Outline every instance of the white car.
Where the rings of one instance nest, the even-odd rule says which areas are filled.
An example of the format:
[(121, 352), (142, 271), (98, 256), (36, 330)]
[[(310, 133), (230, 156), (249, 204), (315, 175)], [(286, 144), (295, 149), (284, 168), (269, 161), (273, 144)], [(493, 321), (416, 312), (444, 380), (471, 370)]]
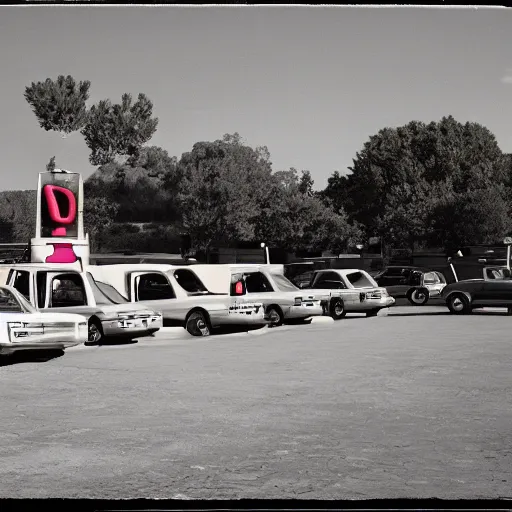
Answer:
[(88, 339), (88, 328), (87, 321), (82, 315), (67, 313), (41, 312), (37, 310), (15, 289), (9, 286), (0, 286), (0, 354), (10, 354), (19, 350), (50, 349), (58, 349), (62, 350), (69, 347), (85, 343)]
[[(284, 276), (283, 265), (261, 264), (221, 264), (217, 265), (196, 265), (192, 267), (198, 275), (202, 275), (203, 268), (226, 267), (230, 269), (231, 277), (229, 292), (236, 308), (242, 306), (246, 303), (258, 302), (263, 304), (266, 317), (271, 326), (279, 326), (285, 323), (309, 323), (313, 316), (320, 316), (324, 313), (321, 302), (317, 296), (307, 291), (302, 291)], [(216, 284), (212, 282), (206, 285), (212, 289), (226, 290), (225, 282)]]
[[(208, 336), (216, 329), (229, 326), (241, 329), (260, 327), (267, 325), (262, 303), (258, 300), (240, 304), (229, 295), (231, 271), (223, 265), (193, 265), (189, 266), (161, 264), (116, 264), (114, 265), (88, 266), (86, 271), (93, 276), (97, 285), (103, 293), (117, 301), (127, 300), (140, 306), (155, 308), (162, 312), (165, 326), (183, 326), (192, 336)], [(221, 285), (221, 290), (211, 290), (204, 279)], [(201, 277), (197, 274), (196, 268), (201, 268)], [(117, 300), (112, 294), (117, 294)]]
[(78, 313), (88, 320), (89, 337), (88, 342), (98, 344), (105, 338), (131, 339), (150, 335), (162, 328), (162, 316), (160, 312), (137, 304), (130, 304), (125, 298), (118, 301), (102, 292), (91, 274), (80, 269), (76, 266), (64, 264), (28, 264), (7, 265), (0, 269), (0, 284), (6, 284), (14, 287), (34, 306), (43, 311), (70, 313)]
[(324, 307), (324, 313), (336, 320), (343, 318), (348, 313), (366, 313), (367, 317), (376, 316), (379, 310), (395, 305), (395, 299), (391, 297), (385, 288), (379, 287), (375, 280), (365, 271), (360, 269), (325, 269), (313, 271), (309, 283), (303, 283), (300, 289), (313, 291), (321, 296), (321, 300)]

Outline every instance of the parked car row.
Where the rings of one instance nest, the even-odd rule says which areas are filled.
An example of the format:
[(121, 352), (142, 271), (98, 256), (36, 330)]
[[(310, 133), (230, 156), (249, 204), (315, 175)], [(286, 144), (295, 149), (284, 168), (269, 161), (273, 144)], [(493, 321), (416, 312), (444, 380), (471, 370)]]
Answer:
[[(206, 336), (227, 326), (247, 329), (265, 326), (279, 326), (285, 323), (309, 323), (314, 316), (328, 315), (337, 320), (352, 312), (364, 312), (371, 316), (395, 302), (364, 270), (346, 270), (334, 275), (327, 273), (319, 273), (308, 287), (299, 288), (285, 277), (283, 265), (240, 264), (236, 265), (206, 265), (122, 264), (98, 266), (91, 265), (84, 269), (78, 264), (26, 264), (3, 265), (0, 269), (0, 285), (5, 285), (34, 310), (43, 314), (78, 314), (82, 324), (86, 322), (87, 338), (81, 341), (75, 339), (73, 343), (100, 343), (106, 338), (133, 338), (150, 335), (164, 326), (183, 326), (192, 336)], [(62, 346), (70, 346), (67, 340)], [(23, 344), (19, 339), (17, 348)]]
[(207, 336), (227, 326), (245, 329), (285, 324), (309, 323), (314, 316), (327, 315), (338, 321), (348, 313), (365, 313), (367, 317), (375, 316), (379, 310), (393, 306), (399, 297), (406, 297), (413, 305), (424, 305), (433, 297), (441, 298), (453, 314), (470, 313), (473, 309), (490, 305), (506, 308), (512, 315), (512, 279), (509, 271), (500, 267), (484, 267), (482, 278), (448, 284), (440, 272), (412, 267), (389, 267), (373, 276), (361, 269), (319, 269), (296, 277), (299, 287), (285, 276), (284, 265), (239, 264), (195, 265), (139, 264), (92, 265), (82, 269), (81, 264), (25, 264), (0, 265), (0, 352), (5, 353), (38, 347), (63, 349), (81, 343), (99, 344), (106, 338), (134, 338), (151, 335), (164, 326), (181, 326), (194, 336)]

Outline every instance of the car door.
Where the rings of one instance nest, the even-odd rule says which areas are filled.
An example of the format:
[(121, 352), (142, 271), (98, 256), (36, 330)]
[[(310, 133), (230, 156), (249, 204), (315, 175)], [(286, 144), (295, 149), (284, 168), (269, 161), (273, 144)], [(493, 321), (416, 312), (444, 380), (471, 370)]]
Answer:
[(167, 275), (161, 272), (132, 272), (129, 277), (130, 289), (130, 301), (144, 304), (152, 309), (156, 311), (160, 311), (165, 319), (182, 319), (185, 306), (184, 304), (180, 310), (175, 291)]
[(409, 288), (408, 284), (410, 272), (409, 269), (398, 267), (393, 267), (385, 270), (383, 274), (376, 279), (377, 282), (380, 287), (385, 287), (390, 295), (397, 297), (404, 297)]
[(333, 271), (323, 271), (318, 273), (315, 281), (313, 284), (313, 288), (324, 290), (332, 290), (331, 295), (334, 296), (339, 296), (343, 299), (346, 310), (352, 310), (359, 302), (359, 293), (350, 288), (343, 275), (336, 271), (332, 270)]
[(86, 288), (81, 274), (74, 272), (54, 272), (38, 271), (36, 276), (37, 282), (36, 290), (37, 292), (37, 303), (39, 308), (59, 312), (75, 313), (85, 315), (89, 314), (94, 305), (90, 303)]
[(485, 279), (476, 297), (476, 300), (484, 305), (504, 305), (502, 306), (512, 305), (512, 280), (503, 278), (503, 276), (498, 269), (487, 268), (484, 269), (485, 275)]

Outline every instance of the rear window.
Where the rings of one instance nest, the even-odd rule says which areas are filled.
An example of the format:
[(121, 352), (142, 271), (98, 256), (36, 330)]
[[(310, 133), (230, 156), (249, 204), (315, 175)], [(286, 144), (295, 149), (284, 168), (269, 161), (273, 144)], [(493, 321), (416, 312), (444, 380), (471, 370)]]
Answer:
[(367, 276), (361, 272), (354, 272), (345, 275), (346, 279), (350, 282), (353, 287), (358, 288), (364, 288), (375, 287), (377, 286), (371, 277)]
[(299, 289), (289, 280), (284, 276), (280, 274), (272, 274), (272, 276), (278, 287), (280, 291), (298, 291)]

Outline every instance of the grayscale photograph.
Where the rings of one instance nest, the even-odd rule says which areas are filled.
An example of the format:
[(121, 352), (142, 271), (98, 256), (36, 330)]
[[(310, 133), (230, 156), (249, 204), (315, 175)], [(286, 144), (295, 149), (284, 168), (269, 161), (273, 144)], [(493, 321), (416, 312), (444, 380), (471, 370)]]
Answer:
[(512, 10), (501, 7), (282, 5), (67, 5), (0, 5), (0, 142), (3, 166), (0, 189), (0, 499), (188, 500), (371, 500), (375, 499), (512, 500)]

